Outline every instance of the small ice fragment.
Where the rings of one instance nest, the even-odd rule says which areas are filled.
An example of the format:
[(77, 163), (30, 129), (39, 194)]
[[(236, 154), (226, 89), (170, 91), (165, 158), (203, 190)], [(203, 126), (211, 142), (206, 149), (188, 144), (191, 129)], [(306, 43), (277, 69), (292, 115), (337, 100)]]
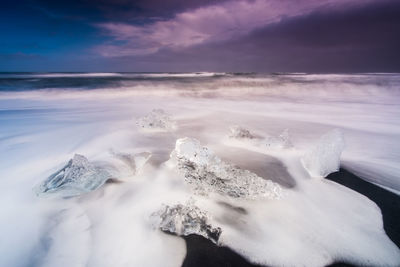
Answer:
[(159, 228), (163, 231), (175, 234), (179, 236), (186, 236), (191, 234), (195, 234), (200, 235), (210, 240), (215, 243), (217, 243), (221, 232), (221, 228), (217, 227), (213, 227), (210, 223), (210, 218), (207, 212), (203, 211), (192, 203), (193, 202), (189, 202), (184, 205), (180, 204), (170, 206), (166, 205), (161, 209), (157, 212), (152, 214), (152, 218), (154, 221), (155, 227)]
[(248, 129), (238, 126), (232, 126), (230, 129), (231, 131), (229, 135), (229, 138), (237, 140), (241, 142), (246, 142), (254, 146), (262, 148), (273, 149), (287, 149), (292, 147), (292, 143), (291, 143), (288, 129), (286, 129), (278, 136), (268, 136), (264, 137), (252, 134)]
[(170, 131), (175, 129), (176, 127), (176, 123), (171, 118), (164, 110), (160, 109), (153, 109), (149, 114), (137, 120), (137, 125), (141, 128), (149, 130), (162, 131)]
[(174, 165), (185, 177), (185, 182), (196, 194), (203, 195), (207, 195), (211, 193), (216, 193), (234, 198), (255, 199), (263, 198), (272, 199), (279, 199), (282, 194), (282, 190), (279, 185), (269, 180), (266, 180), (247, 170), (240, 169), (240, 168), (231, 164), (224, 162), (211, 151), (207, 148), (202, 146), (198, 140), (190, 138), (177, 139), (175, 149), (171, 154), (171, 161)]
[(147, 152), (143, 152), (135, 154), (123, 153), (112, 151), (110, 153), (127, 165), (130, 169), (132, 174), (135, 175), (139, 173), (142, 168), (147, 162), (150, 158), (151, 157), (151, 153)]
[(282, 148), (289, 148), (293, 147), (292, 143), (291, 142), (290, 134), (289, 133), (289, 129), (285, 129), (279, 136), (278, 138), (279, 138), (281, 142)]
[(340, 166), (340, 157), (342, 152), (344, 148), (344, 139), (343, 134), (339, 129), (335, 129), (320, 137), (319, 141), (307, 152), (303, 156), (301, 159), (303, 165), (307, 170), (311, 176), (316, 177), (325, 177), (331, 173), (339, 170)]
[(287, 149), (292, 147), (292, 143), (291, 143), (288, 129), (286, 129), (278, 136), (268, 136), (264, 138), (261, 142), (261, 143), (269, 149)]
[(95, 190), (106, 182), (111, 176), (109, 172), (102, 168), (95, 166), (89, 162), (87, 158), (76, 153), (73, 158), (61, 169), (48, 177), (44, 182), (39, 185), (36, 189), (38, 195), (52, 193), (61, 193), (59, 194), (66, 197), (75, 196)]
[(151, 158), (152, 154), (148, 152), (142, 152), (134, 155), (134, 161), (136, 166), (136, 170), (135, 174), (136, 174), (140, 171), (150, 158)]
[(230, 127), (231, 132), (229, 136), (230, 138), (243, 139), (253, 139), (256, 137), (252, 134), (251, 134), (249, 130), (239, 126), (234, 126)]

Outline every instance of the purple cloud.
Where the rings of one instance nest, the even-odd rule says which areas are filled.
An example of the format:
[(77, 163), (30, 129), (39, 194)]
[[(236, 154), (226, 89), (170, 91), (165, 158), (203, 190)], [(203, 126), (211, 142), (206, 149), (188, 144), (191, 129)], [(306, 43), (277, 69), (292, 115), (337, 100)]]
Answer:
[(230, 1), (198, 8), (175, 14), (172, 18), (142, 25), (134, 25), (126, 23), (107, 22), (95, 25), (113, 38), (114, 42), (95, 47), (95, 51), (106, 57), (130, 56), (152, 54), (162, 49), (177, 50), (206, 43), (219, 42), (237, 38), (256, 30), (289, 18), (306, 15), (317, 10), (328, 10), (344, 8), (350, 8), (372, 2), (374, 0), (255, 0)]

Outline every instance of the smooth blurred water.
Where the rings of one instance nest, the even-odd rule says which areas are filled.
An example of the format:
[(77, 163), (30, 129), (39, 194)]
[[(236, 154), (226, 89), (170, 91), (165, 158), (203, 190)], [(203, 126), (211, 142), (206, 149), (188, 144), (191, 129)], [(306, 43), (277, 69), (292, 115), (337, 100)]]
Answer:
[[(0, 73), (0, 196), (0, 209), (2, 236), (10, 242), (0, 243), (1, 265), (9, 266), (177, 266), (183, 260), (185, 248), (182, 240), (153, 231), (147, 221), (148, 215), (165, 202), (184, 201), (189, 194), (174, 183), (175, 177), (163, 169), (162, 164), (168, 159), (177, 139), (185, 136), (199, 139), (202, 144), (214, 150), (222, 158), (267, 178), (271, 176), (289, 191), (287, 197), (280, 202), (235, 203), (249, 210), (248, 216), (233, 220), (225, 219), (236, 215), (211, 200), (199, 200), (203, 208), (214, 214), (223, 229), (222, 237), (225, 243), (251, 260), (278, 265), (291, 265), (295, 262), (317, 267), (340, 257), (361, 263), (373, 260), (389, 265), (399, 259), (399, 253), (383, 232), (380, 212), (372, 202), (356, 193), (331, 183), (311, 180), (296, 158), (306, 151), (327, 131), (338, 128), (344, 133), (345, 149), (342, 155), (342, 165), (369, 181), (394, 191), (400, 191), (400, 74), (323, 74), (143, 73)], [(83, 154), (90, 160), (103, 160), (110, 157), (110, 150), (133, 153), (148, 151), (154, 154), (150, 165), (144, 175), (126, 183), (108, 185), (82, 198), (49, 200), (37, 198), (31, 189), (65, 164), (76, 153)], [(232, 149), (223, 143), (231, 125), (240, 125), (259, 135), (279, 135), (285, 128), (289, 130), (295, 153), (257, 153), (248, 148)], [(164, 109), (178, 124), (175, 132), (154, 134), (141, 132), (134, 122), (155, 108)], [(337, 243), (337, 236), (344, 233), (349, 237)]]
[[(367, 180), (400, 191), (400, 168), (398, 164), (400, 157), (398, 136), (400, 135), (400, 74), (271, 74), (239, 73), (0, 73), (0, 119), (1, 123), (0, 136), (4, 146), (11, 150), (4, 142), (25, 134), (43, 134), (50, 129), (58, 127), (75, 127), (81, 123), (88, 122), (92, 125), (104, 123), (113, 113), (112, 120), (124, 120), (128, 114), (133, 117), (146, 112), (153, 108), (175, 106), (177, 116), (190, 116), (191, 112), (204, 114), (225, 112), (230, 115), (234, 114), (250, 116), (245, 124), (252, 125), (252, 120), (262, 117), (264, 121), (254, 126), (267, 133), (276, 131), (283, 124), (289, 128), (299, 147), (304, 147), (311, 138), (320, 134), (322, 130), (334, 127), (342, 128), (346, 132), (347, 147), (344, 157), (344, 164)], [(134, 112), (129, 105), (143, 106)], [(92, 114), (101, 115), (101, 120), (90, 118)], [(265, 125), (269, 121), (273, 121), (272, 125)]]

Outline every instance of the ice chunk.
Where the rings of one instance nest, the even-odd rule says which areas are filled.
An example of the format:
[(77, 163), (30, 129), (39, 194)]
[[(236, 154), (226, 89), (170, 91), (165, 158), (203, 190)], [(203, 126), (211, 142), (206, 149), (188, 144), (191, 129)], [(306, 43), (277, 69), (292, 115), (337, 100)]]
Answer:
[(268, 136), (264, 137), (252, 134), (248, 129), (238, 126), (233, 126), (230, 128), (231, 132), (228, 138), (239, 140), (237, 141), (247, 142), (257, 147), (271, 149), (285, 149), (293, 147), (291, 142), (288, 129), (286, 129), (278, 136)]
[(340, 157), (342, 152), (344, 148), (344, 139), (343, 134), (339, 129), (335, 129), (320, 137), (319, 141), (307, 152), (303, 156), (301, 160), (303, 165), (307, 170), (311, 176), (316, 177), (325, 177), (331, 173), (339, 170), (340, 164)]
[(285, 129), (278, 137), (280, 141), (282, 148), (289, 148), (293, 147), (293, 144), (292, 144), (289, 132), (289, 129)]
[(263, 139), (260, 143), (268, 149), (284, 149), (291, 148), (292, 146), (289, 135), (288, 129), (286, 129), (278, 136), (268, 136)]
[(45, 181), (36, 188), (37, 194), (59, 193), (63, 196), (75, 196), (92, 191), (104, 184), (107, 180), (111, 178), (111, 174), (103, 168), (95, 166), (89, 162), (87, 158), (76, 153), (73, 158), (61, 169), (48, 177)]
[(161, 210), (151, 215), (155, 221), (155, 226), (163, 231), (176, 234), (180, 236), (186, 236), (191, 234), (195, 234), (200, 235), (216, 243), (218, 242), (219, 237), (221, 233), (221, 228), (217, 227), (213, 227), (210, 223), (210, 217), (207, 212), (203, 211), (199, 208), (195, 206), (193, 202), (189, 202), (184, 205), (180, 204), (171, 206), (165, 205)]
[(210, 193), (214, 193), (235, 198), (256, 199), (260, 198), (275, 199), (280, 199), (282, 192), (281, 186), (269, 180), (266, 180), (247, 170), (240, 169), (240, 168), (231, 164), (224, 162), (211, 151), (207, 148), (202, 146), (198, 140), (190, 138), (177, 139), (175, 149), (171, 154), (171, 160), (179, 171), (184, 175), (186, 184), (188, 184), (195, 193), (201, 195), (207, 195)]
[(229, 136), (230, 138), (243, 139), (252, 139), (257, 138), (252, 134), (251, 134), (249, 130), (239, 126), (234, 126), (230, 127), (231, 132)]
[(202, 147), (199, 141), (195, 139), (185, 137), (187, 138), (181, 138), (176, 141), (176, 146), (174, 151), (177, 158), (180, 159), (186, 160), (200, 166), (205, 166), (214, 160), (218, 160), (208, 148)]
[(137, 120), (137, 125), (141, 128), (149, 130), (162, 131), (170, 131), (175, 129), (176, 127), (176, 123), (171, 118), (164, 110), (160, 109), (153, 109), (149, 114)]
[(142, 168), (147, 162), (150, 158), (151, 157), (151, 153), (147, 152), (143, 152), (135, 154), (123, 153), (119, 152), (111, 151), (111, 154), (124, 163), (129, 167), (131, 173), (134, 175), (138, 174)]

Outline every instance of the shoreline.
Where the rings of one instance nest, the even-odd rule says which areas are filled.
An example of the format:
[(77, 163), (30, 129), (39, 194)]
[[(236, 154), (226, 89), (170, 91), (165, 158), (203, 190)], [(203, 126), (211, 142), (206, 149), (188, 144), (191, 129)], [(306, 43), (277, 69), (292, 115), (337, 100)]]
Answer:
[(330, 180), (345, 186), (365, 196), (374, 202), (378, 205), (381, 211), (383, 219), (384, 229), (388, 237), (400, 248), (400, 197), (394, 193), (390, 191), (384, 189), (374, 184), (368, 182), (362, 179), (348, 171), (344, 169), (340, 169), (340, 171), (335, 173), (330, 174), (326, 179)]
[[(383, 219), (384, 229), (389, 238), (400, 248), (400, 197), (395, 194), (380, 187), (363, 180), (345, 169), (341, 168), (340, 171), (330, 174), (326, 178), (349, 188), (367, 197), (378, 205), (381, 211)], [(188, 236), (183, 236), (187, 249), (187, 253), (181, 267), (201, 267), (205, 266), (210, 267), (258, 267), (263, 266), (251, 263), (228, 247), (218, 246), (204, 237), (192, 234)], [(336, 262), (327, 266), (331, 267), (351, 267), (356, 265), (344, 262)]]

